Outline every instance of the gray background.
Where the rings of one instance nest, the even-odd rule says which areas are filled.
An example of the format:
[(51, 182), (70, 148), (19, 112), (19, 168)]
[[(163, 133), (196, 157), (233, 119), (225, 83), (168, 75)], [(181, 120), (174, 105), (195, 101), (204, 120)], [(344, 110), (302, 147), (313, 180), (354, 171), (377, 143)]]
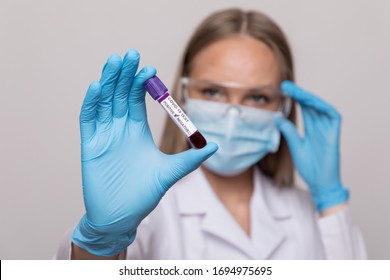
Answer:
[[(51, 0), (31, 1), (0, 0), (0, 84), (1, 88), (0, 203), (0, 259), (47, 259), (52, 257), (65, 230), (79, 220), (84, 211), (80, 176), (78, 114), (88, 83), (99, 78), (101, 69), (108, 56), (113, 53), (124, 54), (128, 48), (136, 48), (141, 51), (142, 65), (153, 65), (158, 69), (160, 77), (168, 84), (172, 83), (179, 56), (194, 27), (209, 13), (220, 8), (236, 6), (264, 11), (276, 20), (288, 35), (295, 55), (298, 83), (333, 104), (342, 112), (344, 118), (341, 148), (342, 174), (344, 183), (352, 192), (351, 205), (355, 221), (361, 227), (367, 244), (369, 257), (375, 259), (390, 259), (390, 221), (387, 214), (390, 194), (388, 178), (390, 173), (388, 144), (390, 136), (389, 84), (390, 74), (390, 0), (334, 0), (314, 1), (310, 0), (202, 1), (165, 0), (161, 1), (119, 1), (55, 1)], [(148, 100), (148, 113), (154, 137), (159, 141), (165, 115), (161, 108)]]

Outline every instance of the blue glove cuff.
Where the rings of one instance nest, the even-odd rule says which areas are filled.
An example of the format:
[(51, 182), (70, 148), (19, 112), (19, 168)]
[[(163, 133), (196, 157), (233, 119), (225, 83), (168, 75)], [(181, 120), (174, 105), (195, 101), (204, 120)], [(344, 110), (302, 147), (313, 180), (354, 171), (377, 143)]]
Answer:
[(318, 191), (312, 191), (312, 195), (316, 208), (319, 212), (321, 212), (334, 206), (347, 202), (349, 198), (349, 190), (344, 188), (340, 185), (337, 186), (332, 188), (321, 188), (320, 187)]
[(136, 236), (136, 230), (128, 233), (122, 234), (114, 234), (109, 231), (108, 228), (112, 228), (112, 225), (94, 225), (88, 221), (86, 215), (84, 215), (75, 229), (72, 236), (71, 240), (74, 244), (83, 249), (94, 255), (103, 256), (113, 256), (118, 254), (126, 249), (134, 240)]

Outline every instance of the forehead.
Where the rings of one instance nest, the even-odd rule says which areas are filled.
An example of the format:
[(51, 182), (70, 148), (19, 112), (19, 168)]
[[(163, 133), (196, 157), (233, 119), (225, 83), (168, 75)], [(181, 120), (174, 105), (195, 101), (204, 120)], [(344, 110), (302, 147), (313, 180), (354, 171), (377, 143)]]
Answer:
[(196, 55), (192, 61), (189, 74), (191, 78), (218, 81), (229, 81), (251, 86), (271, 85), (278, 86), (280, 74), (280, 68), (278, 62), (274, 53), (267, 45), (260, 41), (246, 35), (238, 35), (226, 38), (217, 41), (207, 46)]

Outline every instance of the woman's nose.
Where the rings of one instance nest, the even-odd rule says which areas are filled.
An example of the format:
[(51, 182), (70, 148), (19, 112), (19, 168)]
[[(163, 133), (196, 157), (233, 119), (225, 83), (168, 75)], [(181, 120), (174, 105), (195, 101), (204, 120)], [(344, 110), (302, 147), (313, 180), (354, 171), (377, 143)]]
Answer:
[(228, 95), (228, 100), (227, 100), (230, 104), (235, 105), (243, 105), (242, 97), (240, 93), (238, 92), (229, 92)]

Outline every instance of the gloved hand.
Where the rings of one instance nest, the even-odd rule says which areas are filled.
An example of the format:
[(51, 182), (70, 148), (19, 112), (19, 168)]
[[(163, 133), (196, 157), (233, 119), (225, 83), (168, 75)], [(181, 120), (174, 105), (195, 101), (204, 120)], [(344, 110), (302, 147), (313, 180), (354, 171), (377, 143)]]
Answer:
[(156, 70), (152, 67), (145, 67), (135, 76), (139, 62), (139, 55), (137, 51), (131, 49), (122, 60), (118, 55), (114, 55), (109, 58), (103, 69), (100, 81), (91, 84), (85, 97), (80, 116), (83, 193), (86, 213), (81, 219), (72, 236), (72, 242), (92, 254), (103, 256), (114, 256), (128, 247), (134, 240), (137, 226), (157, 205), (168, 189), (181, 178), (197, 168), (204, 161), (218, 149), (217, 144), (211, 143), (199, 150), (191, 149), (175, 155), (168, 155), (161, 152), (156, 146), (152, 138), (146, 115), (144, 82), (156, 74)]
[(301, 108), (304, 124), (304, 137), (300, 136), (296, 128), (288, 119), (280, 118), (276, 120), (277, 125), (287, 141), (295, 166), (301, 176), (309, 186), (314, 202), (318, 211), (323, 211), (331, 207), (347, 202), (349, 195), (348, 190), (344, 188), (341, 182), (340, 175), (339, 143), (341, 123), (341, 116), (333, 107), (317, 97), (296, 86), (293, 82), (286, 81), (281, 84), (282, 91), (298, 102)]

